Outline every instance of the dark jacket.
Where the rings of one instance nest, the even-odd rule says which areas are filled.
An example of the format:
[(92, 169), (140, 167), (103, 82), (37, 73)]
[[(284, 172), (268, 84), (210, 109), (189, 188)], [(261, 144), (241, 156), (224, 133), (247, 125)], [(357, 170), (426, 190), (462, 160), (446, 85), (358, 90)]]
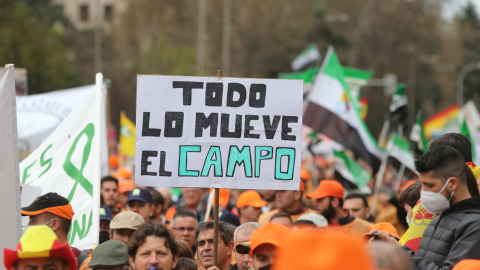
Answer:
[(428, 270), (439, 269), (451, 269), (460, 261), (464, 259), (480, 259), (480, 195), (472, 198), (464, 200), (454, 205), (449, 209), (441, 213), (441, 215), (433, 219), (425, 230), (423, 237), (416, 255), (411, 252), (413, 262), (416, 269)]

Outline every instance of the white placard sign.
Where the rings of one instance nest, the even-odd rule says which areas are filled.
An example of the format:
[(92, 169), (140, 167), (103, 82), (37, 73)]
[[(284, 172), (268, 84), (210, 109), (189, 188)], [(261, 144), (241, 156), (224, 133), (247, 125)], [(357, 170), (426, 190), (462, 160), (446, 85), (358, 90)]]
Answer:
[(303, 81), (298, 80), (225, 78), (221, 77), (195, 77), (138, 75), (137, 80), (136, 151), (136, 167), (135, 174), (136, 184), (141, 186), (206, 187), (241, 189), (299, 190), (300, 173)]

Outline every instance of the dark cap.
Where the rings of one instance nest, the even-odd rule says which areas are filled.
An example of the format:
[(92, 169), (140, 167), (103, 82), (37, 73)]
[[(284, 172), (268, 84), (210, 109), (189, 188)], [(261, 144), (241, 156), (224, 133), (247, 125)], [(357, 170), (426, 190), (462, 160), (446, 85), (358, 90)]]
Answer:
[(113, 218), (112, 213), (109, 207), (105, 206), (102, 205), (99, 210), (100, 218), (100, 220), (106, 220), (111, 221)]
[(21, 208), (21, 212), (23, 216), (27, 216), (38, 215), (43, 213), (48, 212), (61, 217), (71, 220), (73, 219), (74, 212), (70, 203), (67, 199), (56, 193), (50, 192), (36, 198), (32, 203), (32, 204), (26, 207)]
[(130, 191), (129, 193), (127, 202), (129, 202), (134, 200), (141, 201), (147, 203), (152, 203), (153, 199), (151, 194), (149, 190), (140, 188), (137, 187)]
[(122, 266), (128, 263), (127, 249), (127, 245), (123, 242), (115, 240), (108, 240), (95, 248), (92, 252), (92, 257), (90, 263), (87, 265), (91, 268), (100, 267), (107, 267)]

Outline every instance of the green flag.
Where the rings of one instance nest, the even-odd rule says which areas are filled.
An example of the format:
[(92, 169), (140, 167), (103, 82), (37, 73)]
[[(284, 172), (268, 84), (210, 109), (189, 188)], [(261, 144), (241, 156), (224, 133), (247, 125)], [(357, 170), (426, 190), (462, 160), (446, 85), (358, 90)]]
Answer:
[(472, 156), (474, 160), (476, 156), (476, 153), (475, 144), (472, 136), (467, 122), (464, 118), (461, 129), (461, 134), (465, 135), (470, 141), (472, 149)]
[(279, 79), (300, 79), (304, 81), (304, 83), (312, 83), (319, 70), (318, 66), (317, 68), (309, 68), (304, 71), (300, 72), (290, 73), (284, 73), (279, 75)]
[(347, 67), (343, 67), (343, 69), (345, 76), (345, 80), (348, 85), (350, 89), (350, 92), (352, 96), (355, 100), (359, 100), (361, 95), (360, 94), (360, 89), (367, 84), (373, 73), (374, 72), (368, 71), (366, 71), (354, 68)]
[(342, 175), (346, 179), (351, 182), (355, 184), (360, 188), (365, 187), (367, 182), (371, 179), (371, 174), (370, 174), (354, 160), (347, 156), (344, 152), (334, 151), (335, 161), (335, 167), (336, 171)]
[(414, 162), (414, 157), (413, 153), (409, 150), (410, 146), (409, 142), (401, 137), (394, 133), (390, 138), (386, 148), (388, 155), (398, 160), (402, 164), (411, 170), (416, 172)]

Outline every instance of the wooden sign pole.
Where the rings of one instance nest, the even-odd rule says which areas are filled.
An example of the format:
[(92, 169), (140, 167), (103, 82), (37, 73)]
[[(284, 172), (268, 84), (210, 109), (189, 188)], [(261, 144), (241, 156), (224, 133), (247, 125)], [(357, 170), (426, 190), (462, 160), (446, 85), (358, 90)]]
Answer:
[[(218, 267), (217, 257), (218, 251), (218, 229), (219, 207), (219, 189), (215, 187), (215, 197), (214, 216), (214, 253), (213, 255), (214, 265)], [(218, 70), (218, 74), (217, 72), (218, 77), (222, 77), (222, 70)]]

